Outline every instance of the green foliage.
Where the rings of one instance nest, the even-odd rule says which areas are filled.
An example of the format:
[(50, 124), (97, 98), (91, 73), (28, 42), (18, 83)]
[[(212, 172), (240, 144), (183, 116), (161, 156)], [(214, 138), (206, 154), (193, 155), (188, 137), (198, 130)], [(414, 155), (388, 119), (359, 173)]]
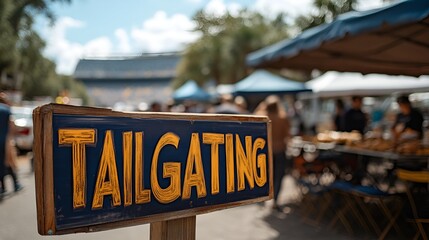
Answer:
[(358, 0), (314, 0), (313, 5), (317, 10), (317, 11), (308, 15), (304, 15), (298, 16), (295, 20), (295, 24), (299, 29), (304, 30), (326, 23), (330, 22), (334, 19), (340, 14), (354, 10)]
[(11, 66), (16, 58), (17, 54), (15, 47), (15, 43), (17, 42), (18, 38), (8, 20), (13, 6), (10, 0), (2, 0), (0, 3), (0, 61), (0, 71)]
[(193, 18), (197, 24), (195, 31), (200, 33), (200, 38), (196, 41), (187, 47), (178, 66), (178, 75), (174, 82), (174, 86), (178, 87), (188, 80), (192, 79), (201, 84), (212, 79), (218, 83), (234, 83), (246, 76), (248, 74), (245, 61), (247, 54), (255, 50), (285, 38), (288, 36), (288, 27), (284, 20), (284, 15), (279, 15), (273, 19), (269, 19), (258, 13), (247, 10), (242, 10), (238, 15), (234, 15), (227, 13), (221, 16), (210, 15), (202, 11), (197, 12)]
[(32, 27), (35, 14), (43, 14), (53, 21), (54, 19), (54, 15), (48, 6), (48, 2), (70, 2), (70, 0), (1, 0), (0, 3), (0, 58), (0, 72), (1, 72), (14, 67), (21, 58), (17, 52), (17, 46), (28, 31), (32, 31)]
[(39, 58), (35, 62), (34, 68), (24, 70), (24, 77), (22, 87), (22, 92), (25, 100), (30, 100), (37, 96), (56, 96), (60, 88), (60, 82), (57, 81), (57, 76), (55, 72), (55, 64), (51, 61), (45, 58)]
[(69, 97), (78, 98), (82, 99), (83, 103), (83, 105), (88, 105), (89, 103), (89, 98), (87, 94), (86, 89), (82, 82), (79, 81), (75, 79), (71, 76), (65, 75), (59, 75), (57, 80), (60, 84), (60, 86), (59, 90), (61, 91), (65, 91), (69, 93)]
[(72, 78), (68, 76), (60, 76), (55, 73), (55, 63), (44, 57), (42, 53), (46, 43), (41, 38), (33, 29), (33, 22), (36, 14), (42, 14), (52, 21), (54, 21), (54, 16), (47, 3), (56, 2), (70, 2), (70, 0), (0, 0), (0, 73), (5, 73), (13, 79), (14, 81), (1, 87), (21, 90), (25, 99), (30, 100), (37, 96), (49, 96), (56, 97), (61, 91), (66, 90), (70, 93), (71, 97), (78, 97), (87, 102), (88, 97), (82, 84), (77, 82)]
[(59, 84), (56, 80), (55, 63), (47, 59), (40, 53), (46, 43), (33, 31), (29, 31), (23, 35), (17, 45), (20, 54), (19, 65), (18, 64), (19, 73), (23, 78), (22, 89), (23, 95), (25, 99), (31, 99), (36, 96), (55, 96), (56, 92), (59, 87)]

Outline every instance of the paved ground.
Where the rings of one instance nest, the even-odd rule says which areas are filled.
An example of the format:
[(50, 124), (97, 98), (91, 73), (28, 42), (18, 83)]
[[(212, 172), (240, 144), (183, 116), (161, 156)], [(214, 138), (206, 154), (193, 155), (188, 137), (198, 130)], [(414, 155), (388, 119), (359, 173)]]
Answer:
[[(299, 214), (295, 208), (286, 208), (285, 213), (273, 212), (270, 208), (268, 202), (263, 204), (256, 204), (220, 211), (203, 215), (197, 216), (197, 239), (219, 240), (222, 239), (246, 240), (275, 239), (359, 239), (360, 237), (353, 238), (342, 231), (334, 231), (321, 228), (317, 228), (300, 222)], [(34, 181), (34, 176), (30, 168), (28, 158), (21, 157), (19, 164), (19, 174), (21, 181), (25, 188), (22, 192), (9, 194), (0, 204), (0, 240), (24, 240), (51, 239), (108, 240), (132, 240), (149, 239), (149, 225), (137, 226), (95, 233), (89, 233), (59, 236), (55, 236), (50, 238), (41, 236), (37, 233), (36, 220), (36, 211)], [(295, 199), (298, 195), (293, 179), (287, 176), (284, 180), (281, 201), (285, 204), (289, 203)], [(7, 183), (11, 190), (11, 179), (7, 179)]]

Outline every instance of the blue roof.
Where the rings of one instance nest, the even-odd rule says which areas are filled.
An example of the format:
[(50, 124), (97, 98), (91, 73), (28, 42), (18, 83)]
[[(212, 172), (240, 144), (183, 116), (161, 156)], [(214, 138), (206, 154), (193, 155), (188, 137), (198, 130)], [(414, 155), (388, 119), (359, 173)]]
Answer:
[[(366, 11), (359, 11), (346, 13), (339, 16), (331, 23), (322, 25), (309, 29), (292, 39), (287, 39), (249, 54), (247, 58), (247, 64), (251, 66), (262, 67), (268, 67), (275, 61), (280, 61), (280, 59), (289, 59), (315, 49), (323, 48), (326, 44), (341, 40), (353, 40), (354, 37), (371, 32), (379, 31), (370, 38), (369, 37), (361, 41), (350, 41), (348, 45), (343, 43), (336, 48), (331, 45), (329, 49), (320, 52), (313, 57), (324, 57), (329, 53), (331, 58), (338, 57), (342, 57), (342, 53), (346, 53), (355, 47), (359, 49), (362, 48), (363, 57), (358, 57), (359, 51), (350, 52), (354, 57), (354, 61), (360, 61), (365, 62), (366, 58), (370, 58), (376, 63), (384, 61), (387, 63), (398, 60), (398, 64), (402, 63), (401, 55), (398, 49), (398, 40), (408, 44), (406, 47), (417, 53), (416, 47), (427, 48), (428, 34), (429, 0), (407, 0), (395, 3), (385, 7)], [(404, 62), (416, 65), (425, 63), (424, 67), (427, 68), (427, 61), (422, 60), (421, 55), (414, 58), (403, 56)], [(321, 64), (323, 70), (331, 70), (323, 67), (324, 62), (318, 60), (305, 67), (309, 69), (316, 68)], [(305, 66), (304, 60), (300, 58), (300, 63), (290, 61), (290, 65), (295, 68), (299, 68), (300, 65)], [(407, 24), (421, 22), (418, 29), (407, 29)], [(388, 44), (382, 47), (378, 45), (382, 40)], [(289, 62), (284, 61), (281, 67), (288, 67)], [(402, 52), (402, 55), (407, 55), (408, 51)], [(396, 29), (401, 26), (405, 26), (404, 29)], [(387, 50), (394, 50), (387, 54)], [(335, 67), (337, 63), (329, 67)], [(389, 33), (385, 30), (388, 29)]]
[(142, 79), (165, 78), (174, 78), (176, 75), (176, 67), (180, 59), (180, 55), (176, 54), (154, 54), (150, 55), (144, 55), (136, 57), (116, 58), (94, 59), (81, 59), (77, 65), (74, 74), (75, 78), (82, 79)]
[(289, 80), (264, 70), (258, 70), (253, 73), (247, 77), (235, 84), (234, 93), (238, 95), (255, 94), (276, 94), (293, 93), (305, 91), (310, 91), (306, 88), (304, 83)]
[(173, 94), (173, 99), (176, 101), (194, 100), (195, 101), (210, 101), (212, 98), (212, 96), (197, 85), (195, 81), (189, 79), (186, 83), (176, 90)]

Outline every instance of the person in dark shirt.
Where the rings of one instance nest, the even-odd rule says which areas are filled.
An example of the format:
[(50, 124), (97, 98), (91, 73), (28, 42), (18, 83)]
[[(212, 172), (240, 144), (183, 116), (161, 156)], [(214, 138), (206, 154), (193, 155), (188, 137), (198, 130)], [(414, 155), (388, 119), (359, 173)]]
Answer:
[(335, 131), (345, 131), (344, 114), (344, 104), (342, 100), (341, 99), (337, 99), (335, 102), (335, 108), (334, 123)]
[(5, 93), (1, 92), (0, 93), (0, 199), (2, 198), (4, 190), (3, 187), (3, 178), (5, 174), (6, 166), (5, 167), (6, 161), (6, 151), (7, 137), (9, 133), (9, 124), (11, 112), (10, 113), (10, 108), (5, 102), (6, 97)]
[(401, 96), (396, 99), (400, 109), (400, 113), (397, 114), (395, 122), (392, 127), (393, 133), (395, 140), (400, 139), (406, 132), (410, 136), (414, 135), (418, 138), (423, 138), (423, 122), (424, 120), (422, 114), (416, 109), (412, 107), (410, 102), (407, 96)]
[(357, 96), (353, 96), (352, 99), (352, 108), (348, 110), (345, 114), (344, 118), (345, 122), (345, 131), (349, 132), (353, 131), (357, 131), (363, 134), (367, 123), (367, 119), (365, 114), (363, 113), (361, 109), (362, 105), (362, 97)]

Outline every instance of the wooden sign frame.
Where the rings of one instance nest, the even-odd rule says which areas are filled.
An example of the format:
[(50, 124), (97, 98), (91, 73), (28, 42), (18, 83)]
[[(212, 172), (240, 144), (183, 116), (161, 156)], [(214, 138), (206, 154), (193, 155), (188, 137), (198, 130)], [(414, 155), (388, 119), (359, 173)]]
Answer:
[[(36, 108), (33, 113), (34, 129), (34, 161), (36, 192), (38, 231), (41, 235), (57, 235), (80, 232), (91, 232), (155, 222), (175, 220), (174, 219), (191, 217), (196, 215), (238, 206), (269, 200), (273, 198), (273, 170), (272, 157), (271, 124), (270, 120), (266, 117), (261, 116), (239, 115), (201, 114), (153, 113), (142, 113), (118, 112), (107, 109), (87, 107), (78, 107), (54, 104), (49, 104)], [(266, 124), (267, 128), (267, 154), (269, 194), (266, 196), (211, 206), (200, 207), (183, 210), (145, 216), (130, 220), (115, 221), (88, 226), (65, 229), (57, 229), (55, 214), (54, 175), (53, 142), (53, 118), (54, 114), (58, 114), (82, 116), (123, 117), (127, 118), (171, 120), (201, 121), (225, 122), (262, 122)]]

